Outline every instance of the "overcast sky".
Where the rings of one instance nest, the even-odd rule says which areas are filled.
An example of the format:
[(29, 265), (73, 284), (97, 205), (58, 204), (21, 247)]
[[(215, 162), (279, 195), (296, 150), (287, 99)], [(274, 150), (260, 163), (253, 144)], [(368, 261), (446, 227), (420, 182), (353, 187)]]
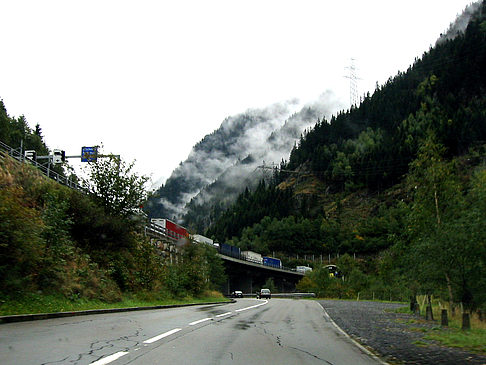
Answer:
[(0, 94), (10, 116), (24, 115), (32, 128), (39, 122), (48, 147), (64, 149), (68, 155), (79, 155), (82, 146), (104, 145), (104, 152), (118, 154), (129, 163), (135, 159), (137, 171), (152, 176), (153, 182), (168, 177), (174, 168), (187, 157), (193, 145), (219, 127), (224, 118), (244, 111), (297, 97), (303, 102), (312, 101), (329, 88), (345, 103), (349, 103), (349, 60), (354, 57), (358, 76), (358, 93), (362, 95), (398, 72), (403, 71), (427, 50), (472, 0), (342, 0), (338, 1), (312, 0), (252, 0), (136, 1), (111, 0), (81, 1), (59, 0), (0, 0), (1, 21)]

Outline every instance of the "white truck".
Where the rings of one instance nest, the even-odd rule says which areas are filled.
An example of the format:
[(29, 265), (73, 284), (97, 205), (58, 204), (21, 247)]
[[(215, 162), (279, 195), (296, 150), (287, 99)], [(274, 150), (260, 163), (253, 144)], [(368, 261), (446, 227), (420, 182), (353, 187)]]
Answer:
[(253, 262), (261, 264), (263, 264), (263, 258), (261, 254), (251, 251), (241, 251), (241, 256), (244, 260)]
[(194, 234), (193, 236), (192, 234), (192, 238), (195, 242), (200, 243), (206, 244), (217, 248), (218, 246), (219, 248), (219, 244), (215, 242), (211, 239), (207, 237), (198, 234)]
[(204, 236), (198, 234), (194, 234), (193, 236), (192, 234), (192, 238), (195, 242), (200, 243), (204, 243), (209, 245), (213, 245), (214, 243), (215, 242), (211, 239)]
[(297, 266), (296, 269), (297, 272), (300, 272), (305, 274), (307, 272), (312, 271), (312, 268), (311, 267), (303, 266)]

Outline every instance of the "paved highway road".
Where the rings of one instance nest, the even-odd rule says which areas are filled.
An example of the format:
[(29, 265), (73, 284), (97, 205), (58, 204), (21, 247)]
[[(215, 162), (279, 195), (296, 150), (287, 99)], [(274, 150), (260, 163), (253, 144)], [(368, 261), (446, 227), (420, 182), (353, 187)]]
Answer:
[(170, 309), (93, 315), (0, 325), (0, 364), (92, 364), (96, 365), (145, 364), (284, 364), (379, 364), (378, 360), (368, 355), (335, 327), (318, 302), (307, 300), (273, 299), (269, 300), (241, 299), (232, 304), (189, 307)]

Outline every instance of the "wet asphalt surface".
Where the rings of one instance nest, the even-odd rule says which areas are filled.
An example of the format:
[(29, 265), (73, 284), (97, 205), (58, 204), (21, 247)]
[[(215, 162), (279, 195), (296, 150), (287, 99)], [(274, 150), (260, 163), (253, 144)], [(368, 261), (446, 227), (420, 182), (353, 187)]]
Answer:
[(140, 311), (108, 313), (70, 317), (53, 318), (44, 320), (7, 323), (0, 325), (0, 364), (39, 365), (69, 364), (78, 365), (144, 365), (148, 364), (175, 365), (247, 365), (251, 364), (306, 365), (380, 365), (379, 361), (354, 343), (339, 331), (325, 314), (320, 304), (313, 300), (274, 299), (268, 300), (258, 300), (251, 298), (244, 298), (222, 305), (209, 305)]
[(453, 348), (443, 347), (433, 341), (424, 339), (424, 330), (429, 330), (440, 325), (436, 322), (428, 322), (417, 316), (409, 314), (395, 313), (389, 311), (403, 306), (402, 304), (356, 301), (319, 300), (319, 302), (338, 326), (353, 338), (364, 346), (370, 349), (381, 358), (391, 364), (444, 364), (448, 365), (469, 364), (486, 364), (486, 356), (483, 356)]

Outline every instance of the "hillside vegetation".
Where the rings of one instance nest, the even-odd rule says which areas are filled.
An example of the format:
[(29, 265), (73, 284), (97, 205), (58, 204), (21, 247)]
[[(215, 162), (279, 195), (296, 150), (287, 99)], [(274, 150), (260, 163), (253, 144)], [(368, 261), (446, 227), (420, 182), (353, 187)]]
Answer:
[(417, 293), (434, 294), (452, 302), (462, 303), (468, 308), (485, 308), (486, 298), (486, 148), (486, 3), (482, 2), (465, 31), (452, 39), (444, 39), (422, 56), (405, 72), (401, 72), (362, 100), (360, 104), (327, 120), (321, 119), (301, 137), (287, 161), (283, 161), (271, 180), (241, 194), (232, 207), (212, 217), (213, 224), (206, 231), (207, 236), (248, 249), (282, 258), (309, 255), (339, 258), (338, 262), (349, 279), (344, 283), (328, 282), (317, 269), (301, 283), (301, 288), (314, 290), (324, 295), (355, 297), (359, 293), (384, 292), (400, 294), (401, 299)]
[[(178, 261), (170, 264), (143, 234), (145, 219), (135, 214), (144, 197), (141, 187), (146, 179), (130, 172), (133, 165), (128, 165), (116, 158), (110, 158), (91, 165), (89, 177), (83, 182), (84, 192), (70, 189), (44, 176), (33, 166), (27, 162), (21, 163), (2, 153), (0, 157), (0, 312), (9, 307), (12, 301), (21, 302), (25, 298), (52, 296), (66, 302), (93, 300), (108, 302), (117, 302), (127, 295), (153, 300), (202, 296), (206, 291), (216, 289), (224, 278), (221, 261), (217, 259), (215, 251), (204, 247), (187, 245)], [(17, 137), (36, 142), (26, 146), (46, 154), (48, 150), (39, 132), (40, 126), (33, 132), (26, 123), (8, 116), (2, 102), (5, 139), (15, 143)]]

